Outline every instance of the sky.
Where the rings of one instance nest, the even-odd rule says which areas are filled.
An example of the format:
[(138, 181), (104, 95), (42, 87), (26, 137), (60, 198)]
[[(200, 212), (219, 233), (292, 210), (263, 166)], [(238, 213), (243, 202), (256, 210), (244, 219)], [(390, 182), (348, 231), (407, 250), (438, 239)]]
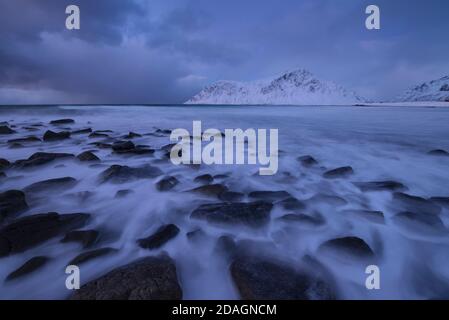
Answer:
[[(270, 77), (292, 69), (303, 68), (315, 74), (319, 79), (333, 81), (371, 100), (389, 100), (399, 95), (410, 86), (449, 75), (449, 0), (172, 0), (0, 0), (0, 104), (175, 104), (184, 102), (207, 85), (219, 80), (247, 81)], [(381, 14), (381, 30), (367, 30), (365, 26), (365, 8), (372, 3), (380, 7)], [(78, 5), (81, 13), (81, 30), (67, 30), (65, 7), (72, 4)]]

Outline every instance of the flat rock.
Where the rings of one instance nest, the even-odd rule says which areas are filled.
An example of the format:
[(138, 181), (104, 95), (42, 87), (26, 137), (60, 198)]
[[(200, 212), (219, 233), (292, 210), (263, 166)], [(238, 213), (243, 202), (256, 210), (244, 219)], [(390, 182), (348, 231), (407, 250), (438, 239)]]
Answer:
[(145, 249), (151, 249), (149, 250), (157, 249), (161, 247), (171, 240), (177, 236), (180, 231), (176, 225), (172, 224), (167, 224), (169, 225), (164, 225), (159, 228), (155, 233), (146, 238), (141, 239), (137, 240), (138, 245)]
[(178, 179), (172, 176), (167, 176), (169, 177), (165, 177), (157, 182), (156, 184), (156, 188), (157, 190), (162, 192), (171, 190), (172, 189), (177, 185), (179, 184), (179, 183)]
[(19, 144), (31, 142), (39, 142), (43, 141), (39, 138), (35, 136), (30, 136), (21, 138), (13, 139), (7, 141), (8, 143), (13, 145), (14, 144)]
[(0, 224), (5, 219), (14, 216), (23, 212), (27, 210), (28, 208), (25, 195), (22, 191), (16, 190), (9, 190), (0, 194)]
[(255, 199), (269, 201), (273, 201), (282, 200), (288, 198), (292, 197), (291, 196), (288, 192), (284, 191), (253, 191), (248, 194), (249, 197)]
[(172, 259), (167, 256), (163, 255), (155, 257), (148, 257), (138, 260), (114, 270), (99, 278), (84, 285), (69, 298), (72, 300), (178, 300), (182, 299), (182, 290), (178, 281), (176, 267)]
[(92, 129), (90, 128), (85, 128), (87, 129), (82, 129), (76, 130), (71, 132), (72, 135), (87, 134), (88, 134), (92, 133)]
[(67, 131), (58, 132), (54, 132), (50, 130), (49, 130), (47, 131), (46, 131), (43, 137), (43, 140), (48, 142), (49, 141), (55, 141), (69, 139), (71, 134)]
[(362, 191), (364, 192), (375, 191), (397, 191), (406, 190), (407, 188), (406, 186), (401, 183), (394, 181), (376, 181), (372, 182), (355, 182), (354, 185)]
[(68, 189), (74, 187), (77, 183), (76, 179), (72, 177), (61, 177), (63, 178), (58, 178), (45, 180), (43, 181), (37, 182), (28, 186), (23, 190), (26, 192), (35, 193), (48, 191), (49, 190), (53, 190), (57, 189), (59, 192), (61, 188)]
[(100, 161), (100, 159), (93, 153), (89, 151), (85, 151), (77, 156), (77, 159), (80, 161), (85, 162)]
[(72, 119), (56, 119), (58, 120), (54, 120), (50, 121), (50, 124), (56, 125), (67, 124), (72, 124), (76, 122)]
[(96, 243), (99, 237), (99, 232), (95, 230), (74, 230), (76, 231), (71, 231), (65, 235), (63, 239), (60, 241), (63, 243), (75, 242), (79, 243), (84, 247), (82, 248), (87, 248), (91, 246)]
[(270, 220), (270, 215), (273, 205), (270, 203), (262, 201), (256, 201), (258, 202), (244, 203), (228, 203), (206, 204), (202, 205), (193, 211), (190, 218), (205, 220), (210, 223), (215, 224), (236, 225), (240, 225), (253, 228), (257, 228), (262, 227), (268, 224)]
[(88, 137), (91, 138), (104, 138), (109, 137), (109, 135), (105, 133), (101, 133), (97, 131), (93, 131), (95, 132), (90, 133)]
[(405, 193), (399, 192), (393, 193), (393, 202), (402, 208), (406, 211), (416, 212), (420, 213), (439, 214), (442, 208), (438, 205), (431, 201), (417, 196), (413, 196)]
[(357, 237), (345, 237), (341, 238), (338, 238), (326, 241), (322, 244), (319, 249), (324, 250), (330, 249), (340, 251), (352, 256), (362, 258), (366, 258), (374, 256), (374, 252), (367, 243), (363, 240)]
[(278, 261), (266, 259), (262, 259), (246, 256), (248, 257), (240, 257), (233, 262), (230, 267), (230, 273), (242, 299), (247, 300), (325, 300), (335, 299), (335, 295), (330, 287), (322, 280), (313, 276), (308, 272), (298, 270)]
[(47, 213), (29, 216), (15, 220), (6, 226), (0, 229), (0, 257), (6, 256), (12, 254), (25, 251), (63, 233), (83, 226), (90, 216), (89, 214), (79, 213), (60, 215), (56, 213)]
[(228, 191), (227, 187), (221, 184), (209, 184), (211, 185), (206, 185), (202, 186), (189, 190), (189, 192), (197, 193), (208, 196), (214, 196), (218, 197), (221, 194)]
[(82, 264), (97, 258), (117, 252), (117, 249), (111, 248), (99, 248), (101, 249), (97, 249), (81, 253), (70, 261), (67, 265), (73, 265), (78, 266)]
[(113, 165), (101, 173), (101, 178), (102, 182), (107, 182), (122, 183), (138, 179), (143, 179), (154, 178), (159, 176), (163, 174), (163, 173), (159, 168), (148, 165), (146, 166), (136, 168), (125, 166)]
[(312, 157), (313, 156), (307, 155), (306, 156), (302, 156), (297, 159), (299, 160), (304, 167), (310, 167), (318, 164), (317, 160)]
[(10, 126), (4, 125), (0, 125), (0, 135), (12, 134), (16, 132), (9, 127)]
[(9, 274), (5, 280), (8, 281), (14, 280), (14, 279), (22, 277), (31, 273), (39, 269), (45, 265), (50, 259), (48, 257), (42, 256), (38, 256), (30, 259), (17, 269)]
[(341, 167), (331, 170), (328, 171), (323, 174), (323, 178), (324, 177), (328, 179), (345, 178), (353, 174), (354, 172), (351, 166), (346, 166), (345, 167)]
[(74, 156), (73, 154), (63, 153), (53, 153), (37, 152), (25, 160), (19, 160), (14, 163), (14, 166), (25, 168), (28, 167), (32, 167), (47, 164), (53, 161), (61, 159), (73, 158)]

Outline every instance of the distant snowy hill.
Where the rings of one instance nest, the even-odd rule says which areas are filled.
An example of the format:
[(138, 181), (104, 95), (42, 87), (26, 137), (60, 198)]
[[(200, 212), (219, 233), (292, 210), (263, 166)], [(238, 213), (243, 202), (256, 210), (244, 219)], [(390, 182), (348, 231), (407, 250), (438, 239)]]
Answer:
[(408, 90), (402, 95), (395, 100), (401, 102), (424, 101), (445, 101), (449, 102), (449, 75), (439, 79), (424, 83)]
[(347, 90), (331, 82), (327, 82), (319, 80), (312, 74), (306, 70), (301, 69), (285, 73), (272, 79), (249, 82), (223, 81), (219, 81), (205, 88), (199, 93), (186, 102), (185, 104), (196, 104), (265, 105), (344, 105), (361, 103), (365, 101), (353, 92)]

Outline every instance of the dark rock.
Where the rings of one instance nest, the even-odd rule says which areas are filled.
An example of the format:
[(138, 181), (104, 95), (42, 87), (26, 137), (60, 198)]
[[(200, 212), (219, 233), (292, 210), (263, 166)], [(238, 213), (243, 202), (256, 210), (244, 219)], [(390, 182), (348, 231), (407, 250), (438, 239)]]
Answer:
[(24, 276), (29, 274), (39, 269), (45, 265), (49, 260), (49, 258), (44, 256), (38, 256), (30, 259), (24, 263), (24, 264), (14, 271), (7, 276), (6, 281), (10, 281)]
[(114, 151), (119, 153), (121, 152), (125, 152), (127, 151), (135, 148), (135, 144), (133, 142), (129, 141), (121, 141), (113, 143), (112, 148)]
[(325, 204), (335, 206), (343, 206), (347, 204), (348, 203), (344, 198), (334, 195), (321, 194), (317, 194), (315, 195), (306, 201), (318, 204)]
[(172, 130), (168, 129), (158, 129), (154, 132), (156, 133), (166, 135), (170, 135), (172, 132)]
[(304, 214), (286, 214), (279, 218), (279, 220), (289, 223), (299, 223), (304, 225), (315, 226), (320, 226), (324, 224), (325, 222), (323, 217), (319, 216), (315, 217)]
[(303, 166), (308, 167), (313, 166), (318, 164), (318, 162), (312, 156), (308, 155), (306, 156), (302, 156), (298, 158), (298, 162), (299, 160)]
[(211, 185), (206, 185), (195, 188), (189, 191), (190, 192), (202, 194), (208, 196), (214, 196), (218, 197), (221, 194), (228, 191), (227, 187), (221, 184), (209, 184)]
[(109, 135), (104, 133), (101, 133), (97, 131), (93, 131), (95, 132), (90, 133), (88, 137), (91, 138), (96, 138), (109, 137)]
[(397, 192), (393, 194), (393, 202), (401, 207), (407, 211), (416, 212), (420, 213), (423, 212), (431, 214), (439, 214), (441, 211), (441, 206), (437, 205), (431, 201), (417, 196), (413, 196), (405, 193)]
[(278, 205), (281, 205), (284, 209), (289, 210), (301, 210), (305, 208), (306, 206), (303, 202), (293, 197), (289, 197), (289, 198), (283, 200), (275, 203)]
[(25, 168), (26, 167), (32, 167), (49, 163), (58, 159), (74, 158), (74, 154), (62, 153), (49, 153), (39, 152), (32, 155), (32, 156), (25, 160), (20, 160), (16, 161), (14, 165), (16, 166)]
[(89, 143), (89, 145), (93, 145), (101, 149), (108, 149), (112, 148), (112, 145), (108, 143), (102, 142), (92, 142), (94, 143)]
[(353, 174), (354, 172), (352, 168), (353, 167), (347, 166), (346, 167), (342, 167), (331, 170), (328, 171), (323, 174), (323, 177), (330, 179), (340, 178), (344, 178), (349, 176)]
[(178, 300), (182, 299), (182, 291), (178, 281), (176, 267), (172, 259), (164, 255), (156, 257), (147, 257), (136, 261), (132, 263), (114, 270), (99, 278), (84, 285), (71, 296), (70, 300)]
[(172, 176), (167, 176), (169, 177), (165, 177), (157, 182), (156, 185), (157, 190), (162, 191), (168, 191), (174, 188), (179, 182), (176, 178)]
[(244, 197), (245, 196), (243, 193), (237, 192), (236, 192), (229, 191), (221, 193), (218, 197), (219, 199), (226, 202), (237, 202), (241, 201)]
[(127, 166), (113, 165), (109, 168), (101, 173), (101, 178), (102, 182), (107, 182), (122, 183), (138, 179), (154, 178), (163, 174), (163, 172), (158, 168), (147, 165), (147, 166), (136, 168), (129, 167)]
[(443, 223), (441, 219), (437, 215), (433, 214), (426, 213), (406, 212), (401, 212), (394, 216), (393, 219), (396, 223), (403, 224), (412, 225), (416, 223), (426, 225), (433, 228), (437, 229), (441, 229), (441, 230), (445, 228)]
[(10, 190), (0, 194), (0, 223), (6, 218), (19, 214), (27, 210), (28, 206), (26, 200), (25, 195), (22, 191), (14, 190)]
[(4, 170), (9, 168), (11, 164), (8, 160), (0, 158), (0, 170)]
[(370, 247), (365, 241), (357, 237), (345, 237), (341, 238), (333, 239), (327, 241), (320, 246), (320, 250), (328, 250), (326, 249), (338, 250), (340, 251), (356, 257), (365, 258), (374, 256), (374, 252)]
[(254, 192), (250, 192), (248, 196), (251, 198), (260, 200), (271, 201), (283, 200), (287, 198), (290, 198), (291, 196), (288, 192), (284, 191), (252, 191)]
[(115, 195), (116, 200), (118, 198), (123, 198), (129, 195), (130, 194), (134, 193), (134, 191), (132, 190), (127, 189), (123, 190), (118, 190)]
[(376, 181), (372, 182), (355, 182), (354, 185), (358, 187), (361, 191), (365, 192), (370, 191), (395, 191), (406, 190), (407, 188), (401, 183), (394, 181)]
[(39, 131), (39, 129), (35, 127), (30, 127), (26, 126), (22, 128), (28, 131), (32, 131), (35, 132), (35, 131)]
[(12, 149), (17, 149), (25, 147), (21, 144), (19, 143), (18, 143), (13, 143), (9, 145), (9, 148)]
[(92, 133), (92, 129), (90, 128), (85, 128), (87, 129), (83, 129), (72, 131), (71, 134), (73, 135), (84, 134), (88, 134)]
[(149, 250), (157, 249), (161, 247), (169, 241), (176, 237), (180, 231), (177, 226), (173, 224), (164, 225), (159, 228), (156, 232), (149, 237), (137, 240), (138, 245), (145, 249), (151, 249)]
[(435, 149), (437, 150), (432, 150), (428, 152), (429, 155), (440, 156), (449, 156), (449, 153), (445, 150), (439, 149)]
[(273, 206), (271, 203), (261, 201), (246, 203), (228, 203), (206, 204), (202, 205), (193, 211), (190, 218), (205, 220), (210, 223), (215, 224), (241, 225), (248, 227), (257, 228), (262, 227), (269, 223), (271, 210)]
[(50, 121), (50, 124), (56, 125), (67, 124), (72, 124), (76, 122), (72, 119), (58, 119), (56, 120)]
[(73, 242), (77, 242), (81, 244), (83, 248), (87, 248), (93, 245), (97, 241), (99, 236), (99, 232), (95, 230), (75, 230), (77, 231), (72, 231), (66, 234), (64, 238), (60, 241), (63, 243)]
[(122, 138), (126, 139), (130, 139), (142, 137), (142, 135), (132, 132), (128, 132), (130, 133), (126, 135)]
[(43, 141), (39, 138), (34, 136), (29, 136), (27, 137), (21, 138), (8, 140), (7, 142), (10, 144), (18, 144), (32, 142), (39, 142)]
[(2, 179), (7, 177), (5, 173), (0, 171), (0, 178)]
[(100, 159), (93, 153), (89, 151), (85, 151), (77, 156), (78, 160), (82, 161), (83, 162), (100, 161)]
[(213, 178), (214, 179), (225, 179), (229, 177), (229, 175), (225, 174), (216, 174), (218, 175), (214, 175)]
[(230, 265), (230, 273), (242, 299), (247, 300), (327, 300), (334, 299), (335, 296), (331, 288), (322, 280), (313, 276), (311, 273), (295, 269), (283, 263), (276, 261), (251, 257), (239, 257)]
[(108, 248), (99, 248), (101, 249), (97, 249), (90, 251), (84, 252), (80, 254), (71, 260), (68, 264), (69, 265), (74, 265), (78, 266), (89, 261), (99, 257), (107, 255), (112, 253), (116, 253), (118, 249)]
[(50, 130), (49, 130), (47, 131), (46, 131), (43, 137), (43, 140), (46, 141), (54, 141), (68, 139), (70, 138), (70, 132), (65, 131), (59, 132), (54, 132)]
[(39, 214), (25, 217), (16, 220), (4, 227), (0, 229), (0, 257), (15, 253), (22, 252), (30, 248), (38, 245), (62, 233), (78, 228), (82, 227), (89, 217), (89, 214), (78, 213), (61, 215), (54, 213), (48, 213), (46, 214)]
[(61, 178), (58, 178), (46, 180), (35, 183), (28, 186), (24, 189), (25, 192), (36, 193), (43, 192), (54, 189), (60, 190), (60, 188), (66, 188), (66, 189), (74, 187), (77, 183), (77, 179), (70, 177), (65, 177)]
[(433, 197), (429, 199), (437, 204), (447, 208), (449, 208), (449, 197)]
[(203, 175), (197, 176), (194, 180), (194, 182), (199, 183), (209, 184), (213, 182), (213, 177), (209, 174), (205, 174)]
[(0, 128), (0, 135), (12, 134), (16, 132), (10, 128), (9, 127), (5, 125), (1, 125)]

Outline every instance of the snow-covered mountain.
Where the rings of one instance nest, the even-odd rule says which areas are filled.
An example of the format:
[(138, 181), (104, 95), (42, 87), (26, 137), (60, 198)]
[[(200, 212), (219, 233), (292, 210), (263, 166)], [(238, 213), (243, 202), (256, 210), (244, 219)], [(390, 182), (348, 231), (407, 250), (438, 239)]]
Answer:
[(428, 82), (422, 84), (407, 90), (404, 94), (397, 98), (397, 101), (401, 102), (424, 101), (444, 101), (449, 102), (449, 76), (446, 76), (439, 79)]
[(205, 88), (199, 93), (186, 102), (186, 104), (227, 104), (232, 105), (236, 104), (243, 105), (349, 105), (363, 102), (365, 101), (353, 92), (347, 90), (333, 83), (319, 80), (312, 74), (306, 70), (300, 69), (285, 73), (272, 79), (248, 82), (226, 81), (219, 81)]

